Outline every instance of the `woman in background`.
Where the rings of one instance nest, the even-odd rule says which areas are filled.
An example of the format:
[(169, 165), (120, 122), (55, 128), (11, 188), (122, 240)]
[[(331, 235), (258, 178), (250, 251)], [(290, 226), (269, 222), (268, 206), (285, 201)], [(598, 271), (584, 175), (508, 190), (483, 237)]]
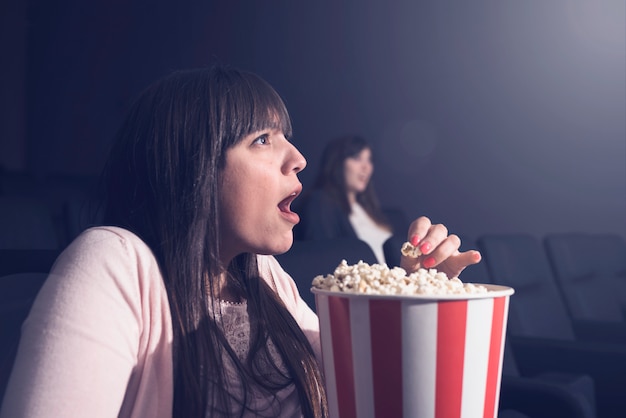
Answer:
[(401, 245), (406, 240), (404, 236), (394, 235), (395, 229), (382, 210), (371, 179), (374, 169), (371, 146), (363, 137), (356, 135), (346, 135), (330, 141), (326, 146), (322, 154), (319, 170), (311, 190), (304, 196), (301, 207), (302, 223), (296, 227), (296, 238), (308, 240), (342, 238), (358, 238), (367, 243), (371, 248), (379, 263), (386, 263), (390, 266), (399, 266)]

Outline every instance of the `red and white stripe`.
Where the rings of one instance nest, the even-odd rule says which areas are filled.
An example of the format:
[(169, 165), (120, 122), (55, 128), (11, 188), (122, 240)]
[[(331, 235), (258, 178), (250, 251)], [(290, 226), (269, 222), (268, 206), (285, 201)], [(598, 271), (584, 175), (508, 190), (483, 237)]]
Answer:
[(345, 297), (316, 294), (317, 311), (320, 321), (323, 359), (331, 418), (346, 418), (353, 417), (364, 418), (413, 417), (426, 418), (495, 418), (497, 414), (504, 343), (509, 296), (466, 300), (374, 299), (363, 297)]

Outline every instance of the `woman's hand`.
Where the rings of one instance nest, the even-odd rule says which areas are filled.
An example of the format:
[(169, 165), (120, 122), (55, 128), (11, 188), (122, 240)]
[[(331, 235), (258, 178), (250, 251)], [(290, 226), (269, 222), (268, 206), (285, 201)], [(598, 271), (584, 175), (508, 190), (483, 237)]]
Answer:
[(429, 218), (422, 216), (411, 223), (408, 233), (408, 241), (415, 246), (418, 247), (422, 254), (417, 258), (408, 257), (403, 255), (401, 258), (401, 266), (409, 273), (413, 272), (421, 268), (429, 269), (434, 268), (445, 273), (451, 278), (459, 275), (463, 269), (469, 265), (478, 263), (481, 259), (481, 254), (475, 250), (471, 250), (464, 252), (459, 252), (460, 242), (459, 237), (453, 234), (448, 235), (448, 230), (444, 225), (440, 224), (433, 225)]

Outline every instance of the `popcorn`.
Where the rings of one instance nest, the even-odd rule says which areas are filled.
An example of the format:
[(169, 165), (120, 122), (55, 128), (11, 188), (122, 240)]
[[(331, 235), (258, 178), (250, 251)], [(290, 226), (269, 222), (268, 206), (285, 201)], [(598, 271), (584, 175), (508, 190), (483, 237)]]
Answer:
[(414, 258), (418, 258), (422, 253), (417, 246), (412, 245), (411, 243), (407, 241), (402, 245), (401, 250), (402, 255)]
[(388, 295), (432, 295), (455, 294), (472, 294), (488, 292), (487, 288), (482, 285), (462, 282), (458, 277), (448, 278), (446, 274), (435, 269), (426, 269), (422, 268), (408, 275), (404, 269), (399, 267), (390, 268), (385, 264), (369, 264), (362, 261), (350, 266), (346, 260), (342, 260), (332, 274), (316, 276), (312, 282), (312, 286), (318, 289), (337, 292)]

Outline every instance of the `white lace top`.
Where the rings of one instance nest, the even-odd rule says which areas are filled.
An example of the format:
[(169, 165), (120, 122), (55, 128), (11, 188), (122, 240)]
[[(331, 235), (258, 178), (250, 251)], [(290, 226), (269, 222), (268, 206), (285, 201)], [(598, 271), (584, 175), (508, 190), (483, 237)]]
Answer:
[(223, 331), (228, 341), (240, 360), (245, 360), (249, 350), (249, 343), (250, 325), (247, 310), (247, 302), (236, 303), (220, 301), (220, 312), (215, 316), (223, 318)]
[[(249, 352), (251, 327), (248, 314), (246, 301), (238, 303), (219, 300), (220, 311), (216, 315), (216, 319), (221, 326), (227, 340), (233, 350), (241, 361), (245, 361)], [(270, 396), (266, 393), (262, 393), (260, 389), (253, 388), (251, 395), (254, 399), (253, 403), (256, 409), (253, 413), (244, 414), (243, 417), (272, 417), (285, 416), (300, 418), (302, 414), (299, 407), (298, 396), (295, 386), (292, 384)], [(273, 363), (279, 365), (280, 373), (287, 374), (287, 368), (283, 365), (280, 355), (271, 340), (268, 340), (268, 350)], [(239, 376), (225, 354), (224, 360), (231, 382), (239, 381)], [(276, 373), (269, 365), (266, 373)], [(284, 410), (289, 407), (289, 411)], [(233, 411), (234, 414), (239, 412)]]

